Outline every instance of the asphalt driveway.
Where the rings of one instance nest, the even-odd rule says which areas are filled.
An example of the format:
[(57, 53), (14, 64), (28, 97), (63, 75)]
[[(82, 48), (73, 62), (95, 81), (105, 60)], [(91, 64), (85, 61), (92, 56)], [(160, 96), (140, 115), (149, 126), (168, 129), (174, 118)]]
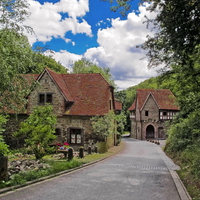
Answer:
[(126, 146), (122, 152), (108, 159), (98, 163), (58, 177), (7, 193), (7, 194), (0, 195), (0, 200), (62, 200), (66, 199), (73, 200), (181, 200), (179, 193), (169, 170), (173, 171), (179, 168), (162, 152), (160, 146), (144, 141), (140, 141), (129, 138), (124, 138), (123, 140)]

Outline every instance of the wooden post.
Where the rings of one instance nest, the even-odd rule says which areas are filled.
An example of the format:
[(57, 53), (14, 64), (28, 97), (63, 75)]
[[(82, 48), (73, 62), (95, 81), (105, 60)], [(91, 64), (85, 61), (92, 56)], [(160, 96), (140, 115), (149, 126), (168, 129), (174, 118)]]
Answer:
[(90, 155), (92, 151), (91, 146), (88, 146), (88, 154)]
[(85, 148), (81, 147), (79, 149), (79, 157), (82, 158), (84, 157), (84, 149)]
[(68, 161), (72, 160), (73, 158), (73, 150), (74, 149), (70, 148), (68, 150)]

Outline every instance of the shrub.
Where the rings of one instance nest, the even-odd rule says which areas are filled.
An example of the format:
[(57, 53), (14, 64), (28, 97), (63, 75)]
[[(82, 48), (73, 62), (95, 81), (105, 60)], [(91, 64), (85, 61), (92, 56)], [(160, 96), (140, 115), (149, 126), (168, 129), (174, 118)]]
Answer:
[(55, 132), (56, 117), (52, 113), (53, 109), (51, 105), (47, 105), (43, 106), (38, 106), (34, 108), (33, 112), (29, 117), (28, 119), (21, 123), (20, 130), (14, 134), (14, 135), (18, 137), (23, 136), (26, 138), (25, 141), (27, 147), (30, 147), (35, 155), (36, 159), (40, 159), (46, 154), (50, 144), (56, 137), (53, 133)]
[(9, 151), (7, 143), (6, 145), (3, 138), (2, 133), (4, 131), (3, 127), (6, 123), (7, 121), (7, 117), (2, 115), (0, 115), (0, 156), (7, 154)]

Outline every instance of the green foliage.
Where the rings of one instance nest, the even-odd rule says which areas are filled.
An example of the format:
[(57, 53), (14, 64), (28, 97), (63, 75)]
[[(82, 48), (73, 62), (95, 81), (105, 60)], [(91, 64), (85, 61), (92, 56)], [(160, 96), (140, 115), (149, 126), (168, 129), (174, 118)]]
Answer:
[(10, 29), (14, 30), (18, 32), (22, 32), (26, 30), (27, 31), (32, 32), (32, 29), (28, 26), (24, 25), (24, 23), (23, 23), (27, 18), (29, 16), (28, 9), (29, 6), (26, 0), (16, 0), (12, 1), (8, 0), (1, 0), (0, 3), (0, 23), (2, 28)]
[(108, 136), (114, 132), (116, 128), (116, 126), (114, 122), (115, 118), (115, 116), (114, 112), (110, 111), (110, 112), (106, 114), (103, 116), (94, 116), (91, 120), (93, 131), (94, 134), (98, 137), (100, 141), (106, 141)]
[(121, 114), (115, 115), (114, 119), (116, 120), (117, 124), (117, 131), (121, 136), (124, 132), (124, 130), (126, 123), (126, 115), (122, 112)]
[(190, 113), (187, 117), (188, 118), (181, 118), (183, 117), (178, 118), (170, 128), (169, 131), (169, 138), (170, 142), (167, 147), (167, 150), (171, 152), (180, 152), (184, 150), (189, 146), (194, 144), (195, 140), (196, 141), (200, 142), (200, 112), (199, 114), (200, 109), (199, 109)]
[(165, 64), (165, 66), (170, 66), (175, 63), (184, 67), (186, 63), (189, 67), (194, 65), (194, 61), (191, 57), (191, 55), (195, 55), (200, 53), (199, 51), (200, 37), (199, 38), (200, 27), (197, 25), (200, 19), (199, 10), (199, 1), (188, 0), (184, 0), (180, 2), (180, 0), (169, 0), (164, 2), (160, 0), (154, 0), (150, 10), (155, 11), (159, 8), (160, 12), (157, 12), (157, 15), (155, 19), (148, 19), (146, 23), (153, 23), (154, 27), (158, 32), (152, 37), (148, 36), (147, 41), (141, 47), (149, 50), (147, 54), (150, 60), (149, 67), (154, 66), (161, 64)]
[(29, 72), (26, 73), (32, 73), (37, 74), (42, 72), (45, 66), (46, 67), (47, 67), (58, 73), (65, 74), (67, 73), (67, 68), (66, 68), (58, 62), (55, 61), (52, 56), (43, 55), (49, 50), (47, 50), (44, 52), (36, 50), (37, 51), (33, 51), (33, 57), (32, 55), (33, 62), (34, 64), (29, 68)]
[(104, 153), (108, 151), (108, 144), (105, 142), (98, 142), (96, 143), (98, 150), (98, 151), (100, 154)]
[(2, 115), (0, 115), (0, 156), (7, 154), (9, 151), (7, 143), (6, 145), (3, 138), (2, 133), (4, 130), (4, 128), (3, 128), (7, 121), (7, 117), (6, 117)]
[(74, 66), (72, 68), (72, 73), (99, 73), (104, 77), (107, 82), (113, 86), (115, 86), (114, 80), (111, 73), (110, 74), (110, 70), (109, 68), (97, 66), (97, 65), (83, 58), (83, 59), (80, 60), (74, 63)]
[(56, 137), (53, 133), (55, 132), (56, 116), (53, 115), (52, 112), (53, 109), (51, 105), (46, 105), (44, 106), (39, 106), (35, 107), (32, 114), (23, 122), (21, 124), (19, 131), (15, 133), (16, 138), (17, 137), (21, 137), (22, 136), (26, 138), (25, 141), (27, 146), (31, 148), (35, 155), (36, 159), (40, 159), (45, 155), (47, 150), (49, 149), (49, 145)]
[(115, 12), (119, 11), (120, 14), (125, 17), (128, 10), (129, 11), (131, 8), (131, 2), (134, 0), (102, 0), (100, 1), (110, 2), (108, 3), (112, 4), (111, 9), (110, 7), (111, 11)]
[(6, 108), (9, 108), (13, 110), (17, 110), (21, 107), (19, 105), (24, 103), (24, 97), (27, 92), (27, 85), (24, 79), (19, 75), (27, 72), (27, 67), (31, 65), (32, 61), (31, 60), (31, 53), (32, 51), (30, 46), (26, 37), (16, 32), (15, 30), (4, 29), (0, 31), (0, 79), (4, 81), (0, 81), (0, 94), (5, 98), (1, 98), (0, 109), (2, 110)]

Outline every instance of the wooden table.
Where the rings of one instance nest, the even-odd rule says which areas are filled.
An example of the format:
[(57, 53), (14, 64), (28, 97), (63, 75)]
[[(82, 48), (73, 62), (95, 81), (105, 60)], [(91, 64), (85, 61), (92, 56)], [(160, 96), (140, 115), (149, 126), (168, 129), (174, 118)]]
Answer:
[(69, 149), (58, 149), (57, 152), (63, 153), (65, 158), (67, 158), (68, 150)]

